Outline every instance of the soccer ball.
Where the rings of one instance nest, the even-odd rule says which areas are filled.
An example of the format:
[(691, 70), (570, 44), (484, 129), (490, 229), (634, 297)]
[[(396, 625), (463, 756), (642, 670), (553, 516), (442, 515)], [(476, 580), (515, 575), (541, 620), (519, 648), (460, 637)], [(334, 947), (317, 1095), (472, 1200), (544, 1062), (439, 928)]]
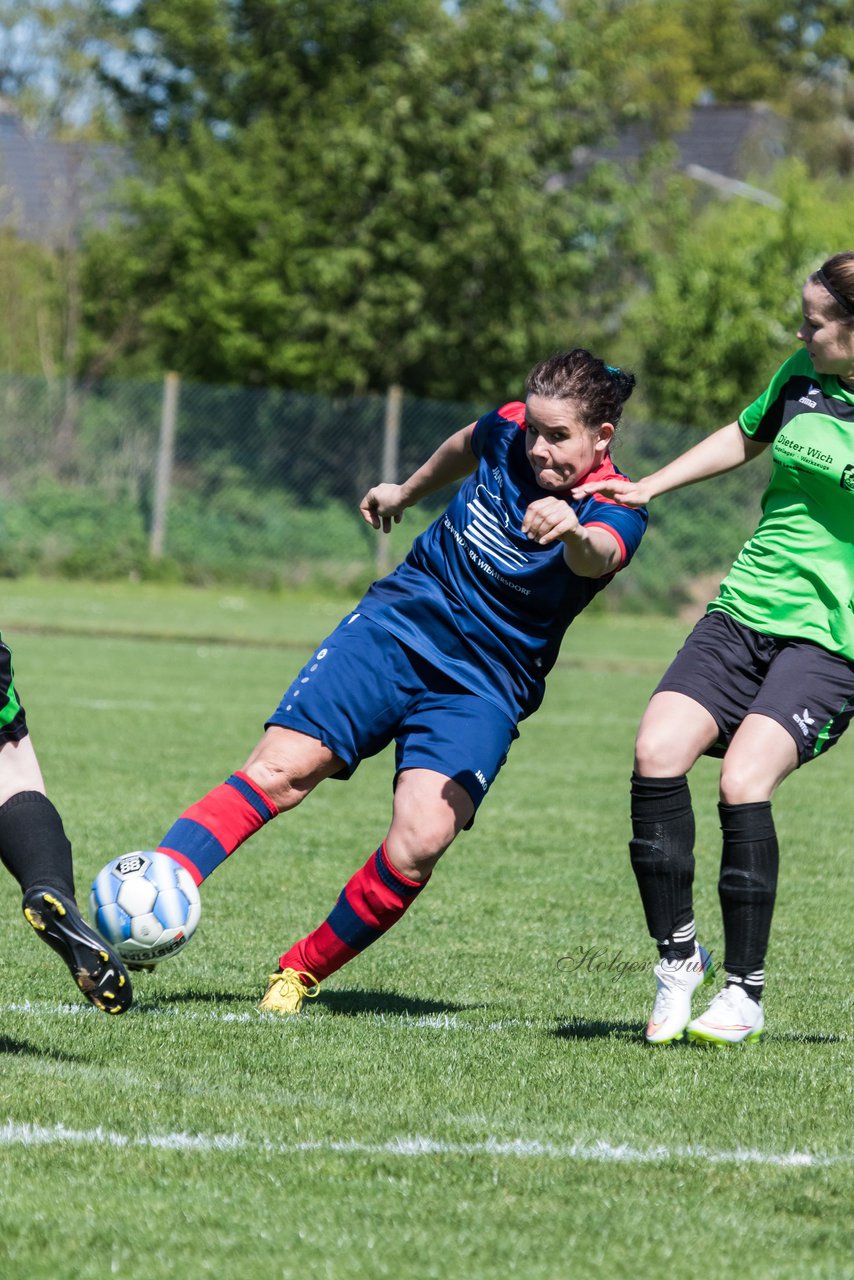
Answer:
[(197, 887), (188, 871), (173, 859), (161, 852), (138, 851), (125, 854), (109, 862), (94, 879), (90, 895), (90, 911), (95, 927), (127, 963), (145, 965), (152, 965), (174, 955), (184, 947), (198, 925), (201, 911), (201, 902)]

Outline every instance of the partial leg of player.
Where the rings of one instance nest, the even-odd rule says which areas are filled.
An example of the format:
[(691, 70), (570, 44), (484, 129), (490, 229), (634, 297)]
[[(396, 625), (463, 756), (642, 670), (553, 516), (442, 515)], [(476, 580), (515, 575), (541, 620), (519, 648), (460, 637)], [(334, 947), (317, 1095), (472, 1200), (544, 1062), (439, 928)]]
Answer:
[(121, 1014), (132, 1003), (132, 986), (126, 970), (116, 954), (83, 919), (73, 899), (51, 886), (35, 886), (26, 891), (22, 905), (25, 918), (35, 931), (65, 962), (81, 992), (96, 1007), (109, 1014)]

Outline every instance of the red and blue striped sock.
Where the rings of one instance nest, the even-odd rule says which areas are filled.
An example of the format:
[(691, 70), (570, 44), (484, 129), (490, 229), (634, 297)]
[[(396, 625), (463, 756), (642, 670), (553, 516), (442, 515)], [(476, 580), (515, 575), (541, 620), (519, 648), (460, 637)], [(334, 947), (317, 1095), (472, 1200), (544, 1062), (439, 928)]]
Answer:
[(279, 812), (274, 803), (264, 791), (244, 773), (238, 771), (184, 812), (170, 828), (158, 846), (158, 850), (173, 858), (188, 870), (197, 885), (205, 879), (246, 840)]
[(330, 914), (322, 924), (280, 957), (279, 969), (291, 968), (308, 974), (320, 981), (335, 972), (381, 936), (401, 918), (428, 881), (416, 882), (404, 876), (389, 862), (384, 842), (360, 870), (347, 882)]

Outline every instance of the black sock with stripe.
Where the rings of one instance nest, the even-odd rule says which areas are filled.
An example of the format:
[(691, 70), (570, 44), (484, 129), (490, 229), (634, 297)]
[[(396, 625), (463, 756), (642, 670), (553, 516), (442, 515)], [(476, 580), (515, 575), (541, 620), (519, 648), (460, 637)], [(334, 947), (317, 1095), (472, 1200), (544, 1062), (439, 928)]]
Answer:
[(633, 772), (631, 788), (631, 809), (633, 836), (629, 846), (632, 866), (637, 882), (650, 934), (658, 944), (660, 956), (665, 959), (686, 959), (694, 953), (693, 890), (695, 825), (690, 793), (686, 775), (669, 778), (643, 777)]
[(731, 983), (737, 983), (758, 1002), (762, 994), (764, 983), (764, 964), (776, 894), (779, 860), (779, 852), (770, 801), (732, 805), (721, 802), (719, 808), (723, 842), (719, 888), (725, 939), (724, 967)]

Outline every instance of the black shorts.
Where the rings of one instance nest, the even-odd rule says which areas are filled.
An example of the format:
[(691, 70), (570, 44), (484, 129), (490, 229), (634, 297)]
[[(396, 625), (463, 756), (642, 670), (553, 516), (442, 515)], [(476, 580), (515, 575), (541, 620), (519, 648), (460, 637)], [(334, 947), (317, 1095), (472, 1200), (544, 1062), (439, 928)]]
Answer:
[(800, 765), (829, 750), (839, 740), (854, 713), (854, 662), (811, 642), (756, 632), (721, 610), (706, 614), (695, 626), (654, 692), (679, 692), (699, 703), (712, 715), (720, 730), (719, 740), (706, 754), (721, 756), (747, 713), (766, 715), (789, 731), (798, 749)]
[(19, 741), (28, 735), (24, 708), (20, 703), (14, 686), (11, 653), (8, 647), (0, 638), (0, 743)]

